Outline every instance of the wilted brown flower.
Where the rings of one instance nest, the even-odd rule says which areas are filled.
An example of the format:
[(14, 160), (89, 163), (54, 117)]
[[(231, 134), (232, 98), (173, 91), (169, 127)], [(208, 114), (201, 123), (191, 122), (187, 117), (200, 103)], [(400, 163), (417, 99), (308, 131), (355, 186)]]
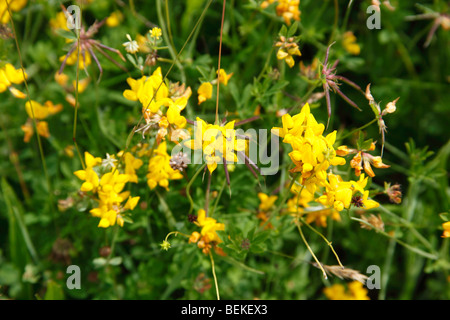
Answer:
[[(365, 221), (371, 225), (377, 230), (385, 231), (384, 230), (384, 223), (380, 215), (376, 216), (373, 214), (372, 214), (368, 217), (367, 218), (364, 214), (361, 218)], [(370, 230), (373, 228), (372, 227), (365, 223), (361, 222), (361, 228), (364, 229)]]

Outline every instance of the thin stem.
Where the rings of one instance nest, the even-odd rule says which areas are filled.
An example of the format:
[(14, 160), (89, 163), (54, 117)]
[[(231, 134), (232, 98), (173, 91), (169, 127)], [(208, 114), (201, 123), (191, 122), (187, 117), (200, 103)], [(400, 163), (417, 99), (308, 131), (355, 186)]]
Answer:
[(322, 266), (322, 265), (319, 261), (310, 247), (303, 233), (299, 222), (297, 220), (296, 223), (295, 223), (299, 231), (301, 237), (307, 248), (318, 265), (322, 271), (323, 273), (324, 279), (327, 279), (327, 276), (325, 271)]
[[(179, 55), (183, 49), (178, 53), (177, 54), (173, 45), (173, 42), (167, 41), (169, 52), (171, 56), (181, 73), (181, 80), (184, 84), (186, 81), (186, 77), (183, 66), (180, 62), (178, 58), (179, 58)], [(168, 29), (164, 20), (164, 19), (161, 6), (161, 1), (163, 1), (164, 0), (160, 0), (156, 1), (156, 6), (159, 23), (161, 24), (162, 29), (164, 36), (167, 40), (171, 38), (168, 33)], [(169, 24), (169, 21), (166, 22)], [(166, 4), (167, 4), (167, 0), (166, 0)]]
[(332, 251), (335, 256), (338, 263), (343, 269), (344, 267), (341, 262), (338, 255), (337, 254), (334, 249), (331, 242), (321, 233), (309, 224), (305, 222), (303, 218), (299, 217), (300, 220), (310, 229), (321, 237), (325, 241)]
[(223, 192), (227, 183), (226, 179), (223, 183), (222, 187), (221, 188), (214, 204), (210, 214), (209, 216), (212, 217), (216, 210), (216, 208)]
[(193, 200), (190, 194), (190, 189), (192, 184), (200, 173), (206, 166), (206, 164), (203, 164), (195, 173), (194, 175), (189, 182), (186, 187), (186, 196), (188, 197), (190, 204), (190, 208), (189, 213), (190, 215), (192, 211), (194, 206)]
[[(45, 156), (43, 151), (42, 142), (40, 136), (37, 132), (38, 132), (37, 127), (37, 123), (34, 112), (34, 108), (32, 103), (29, 89), (24, 67), (23, 60), (20, 48), (18, 41), (14, 22), (12, 14), (8, 0), (6, 0), (7, 8), (9, 14), (11, 18), (11, 25), (16, 46), (20, 63), (25, 86), (27, 94), (27, 98), (30, 105), (34, 127), (36, 133), (38, 144), (41, 161), (46, 179), (48, 190), (50, 206), (53, 204), (53, 194), (52, 187), (49, 176), (45, 160)], [(53, 215), (54, 210), (51, 207), (50, 209)], [(55, 226), (56, 229), (56, 223)]]
[(350, 217), (350, 219), (363, 223), (369, 226), (375, 230), (379, 233), (395, 241), (399, 244), (412, 251), (424, 257), (429, 259), (436, 260), (439, 258), (436, 254), (426, 252), (420, 249), (414, 247), (391, 235), (379, 229), (378, 229), (368, 222), (364, 220), (358, 218), (352, 217)]
[(217, 300), (220, 300), (220, 297), (218, 283), (215, 271), (215, 266), (213, 257), (211, 252), (209, 252), (210, 259), (211, 261), (212, 271), (214, 279), (215, 285), (216, 290)]
[(223, 28), (225, 12), (226, 4), (226, 0), (223, 0), (222, 18), (221, 21), (220, 37), (219, 48), (218, 62), (217, 77), (217, 89), (216, 106), (215, 123), (219, 125), (219, 114), (218, 116), (219, 108), (219, 99), (220, 83), (219, 78), (220, 80), (221, 59), (222, 45), (223, 32)]
[(356, 129), (355, 129), (348, 133), (336, 139), (338, 140), (342, 140), (353, 135), (355, 133), (364, 129), (377, 121), (377, 117), (366, 124)]
[(208, 179), (206, 192), (205, 197), (205, 208), (206, 216), (208, 216), (209, 207), (210, 191), (212, 175), (208, 169)]

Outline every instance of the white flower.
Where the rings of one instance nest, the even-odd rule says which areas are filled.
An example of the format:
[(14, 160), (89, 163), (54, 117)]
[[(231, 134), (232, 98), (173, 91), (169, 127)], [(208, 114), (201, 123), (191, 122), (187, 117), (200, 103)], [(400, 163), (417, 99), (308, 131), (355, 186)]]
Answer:
[(127, 52), (133, 54), (139, 51), (139, 46), (137, 42), (137, 41), (131, 39), (131, 37), (128, 33), (127, 36), (127, 37), (129, 41), (122, 44)]
[(102, 159), (102, 166), (106, 168), (107, 169), (109, 167), (113, 168), (115, 167), (115, 163), (118, 160), (112, 157), (107, 153), (106, 156), (107, 157), (106, 159)]

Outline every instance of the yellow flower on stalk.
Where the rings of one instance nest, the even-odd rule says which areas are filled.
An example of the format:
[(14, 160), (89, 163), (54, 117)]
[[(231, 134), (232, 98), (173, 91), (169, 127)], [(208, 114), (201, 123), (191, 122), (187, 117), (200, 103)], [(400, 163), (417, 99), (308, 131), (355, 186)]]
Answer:
[(8, 0), (8, 3), (4, 0), (0, 1), (0, 23), (3, 24), (7, 24), (10, 20), (11, 17), (8, 10), (8, 5), (9, 3), (9, 9), (13, 12), (17, 12), (21, 10), (26, 6), (27, 2), (27, 0)]
[(192, 233), (189, 239), (189, 243), (197, 243), (197, 246), (201, 249), (204, 254), (208, 254), (212, 246), (215, 246), (223, 241), (220, 238), (216, 232), (225, 230), (225, 225), (222, 223), (218, 223), (215, 219), (206, 216), (205, 210), (201, 209), (198, 212), (197, 219), (194, 223), (199, 227), (201, 227), (200, 233), (196, 231)]
[(224, 69), (220, 69), (219, 73), (219, 82), (225, 85), (225, 87), (228, 83), (228, 80), (232, 77), (233, 73), (227, 74), (225, 70)]
[(361, 50), (360, 46), (356, 43), (356, 38), (352, 31), (348, 31), (343, 34), (342, 44), (345, 50), (349, 53), (353, 55), (359, 55)]
[(278, 197), (279, 196), (271, 195), (270, 196), (264, 193), (261, 192), (257, 194), (260, 201), (259, 208), (260, 211), (264, 211), (265, 212), (270, 210), (273, 206), (275, 202), (278, 198)]
[(187, 122), (184, 116), (181, 115), (181, 111), (186, 107), (191, 92), (189, 86), (186, 90), (186, 95), (180, 96), (170, 92), (165, 82), (164, 84), (160, 66), (148, 77), (144, 76), (139, 79), (128, 78), (127, 81), (130, 87), (122, 93), (126, 99), (133, 101), (139, 101), (142, 105), (142, 112), (146, 123), (135, 131), (141, 131), (143, 136), (148, 130), (157, 129), (157, 141), (158, 143), (167, 136), (172, 140), (172, 134), (175, 134), (174, 140), (177, 140), (176, 136), (180, 136), (179, 130), (185, 127)]
[(353, 281), (348, 284), (348, 290), (341, 284), (335, 284), (329, 287), (326, 287), (323, 292), (329, 300), (371, 300), (368, 296), (368, 290), (364, 288), (362, 283), (358, 281)]
[(156, 27), (152, 28), (149, 32), (151, 37), (154, 38), (158, 40), (162, 35), (162, 30), (160, 28)]
[(442, 226), (444, 230), (442, 236), (444, 238), (450, 238), (450, 221), (443, 223)]
[(291, 24), (291, 20), (299, 21), (301, 13), (299, 9), (300, 0), (266, 0), (261, 3), (261, 8), (264, 9), (268, 7), (271, 3), (277, 2), (276, 10), (276, 14), (284, 19), (284, 21), (288, 26)]
[(166, 142), (161, 142), (158, 147), (154, 150), (153, 155), (149, 162), (148, 166), (147, 183), (150, 189), (154, 189), (158, 185), (168, 190), (169, 180), (178, 180), (183, 178), (183, 175), (177, 170), (172, 169), (170, 165), (170, 156), (167, 152), (166, 147)]
[(245, 139), (240, 139), (236, 137), (236, 133), (234, 126), (235, 121), (229, 122), (222, 126), (209, 124), (197, 117), (196, 122), (196, 131), (194, 134), (194, 138), (183, 143), (192, 150), (202, 150), (205, 162), (206, 162), (209, 172), (212, 173), (217, 167), (217, 163), (225, 163), (224, 160), (228, 163), (236, 163), (238, 159), (236, 153), (245, 151), (247, 145)]
[(34, 133), (34, 128), (32, 118), (36, 119), (36, 128), (39, 135), (46, 138), (50, 137), (49, 127), (47, 122), (42, 120), (49, 116), (60, 112), (63, 108), (61, 104), (54, 105), (51, 101), (46, 101), (44, 105), (42, 105), (34, 100), (30, 100), (25, 103), (25, 109), (29, 117), (25, 124), (20, 127), (24, 133), (24, 142), (28, 143)]
[(125, 168), (124, 172), (128, 175), (129, 179), (129, 183), (130, 182), (138, 183), (138, 177), (136, 174), (136, 170), (140, 168), (143, 164), (142, 160), (138, 158), (135, 158), (130, 152), (126, 152), (124, 156)]
[(91, 191), (96, 192), (100, 180), (99, 177), (93, 168), (101, 163), (101, 158), (95, 157), (86, 151), (85, 154), (85, 162), (86, 168), (83, 170), (74, 171), (74, 175), (78, 177), (80, 180), (85, 181), (82, 185), (80, 191), (87, 192)]
[(0, 94), (8, 89), (15, 97), (23, 99), (27, 96), (17, 89), (13, 87), (13, 84), (21, 84), (27, 78), (27, 74), (23, 72), (21, 68), (16, 70), (13, 65), (7, 62), (3, 67), (0, 68)]
[(349, 154), (355, 154), (355, 155), (350, 162), (351, 167), (355, 170), (355, 175), (359, 177), (363, 169), (370, 177), (376, 176), (371, 167), (372, 165), (376, 168), (389, 168), (390, 166), (383, 163), (381, 156), (373, 156), (367, 152), (375, 150), (375, 143), (372, 142), (370, 147), (367, 149), (360, 150), (349, 148), (345, 145), (341, 146), (337, 149), (337, 154), (341, 156), (345, 156)]
[(197, 92), (198, 94), (198, 103), (199, 105), (212, 97), (212, 84), (208, 82), (205, 82), (201, 84)]
[(280, 60), (285, 60), (285, 61), (291, 69), (295, 65), (295, 61), (293, 57), (294, 55), (301, 56), (301, 53), (297, 44), (297, 43), (294, 42), (294, 38), (289, 38), (287, 39), (283, 36), (281, 36), (279, 41), (274, 45), (279, 48), (277, 52), (277, 59)]
[(301, 173), (300, 184), (305, 186), (310, 193), (314, 194), (317, 186), (324, 186), (327, 178), (327, 170), (330, 165), (335, 166), (345, 164), (345, 159), (337, 156), (333, 146), (336, 139), (336, 131), (332, 132), (325, 137), (322, 135), (325, 128), (324, 124), (319, 124), (311, 113), (309, 104), (305, 104), (299, 114), (292, 116), (286, 114), (282, 116), (282, 123), (283, 127), (276, 127), (272, 128), (272, 133), (284, 138), (283, 142), (291, 145), (293, 151), (288, 154), (295, 166), (290, 172), (297, 172)]

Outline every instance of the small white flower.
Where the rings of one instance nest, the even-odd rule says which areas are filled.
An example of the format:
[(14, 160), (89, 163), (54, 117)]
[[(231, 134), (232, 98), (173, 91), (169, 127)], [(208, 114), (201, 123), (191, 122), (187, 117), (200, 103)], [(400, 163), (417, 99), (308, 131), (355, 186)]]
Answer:
[(128, 33), (127, 36), (127, 37), (129, 41), (122, 44), (127, 52), (133, 54), (139, 51), (139, 46), (137, 42), (137, 41), (131, 39), (131, 37)]
[(107, 153), (106, 155), (106, 159), (103, 159), (102, 162), (102, 166), (106, 168), (107, 169), (108, 167), (113, 168), (115, 167), (115, 162), (117, 162), (117, 159), (113, 158)]

